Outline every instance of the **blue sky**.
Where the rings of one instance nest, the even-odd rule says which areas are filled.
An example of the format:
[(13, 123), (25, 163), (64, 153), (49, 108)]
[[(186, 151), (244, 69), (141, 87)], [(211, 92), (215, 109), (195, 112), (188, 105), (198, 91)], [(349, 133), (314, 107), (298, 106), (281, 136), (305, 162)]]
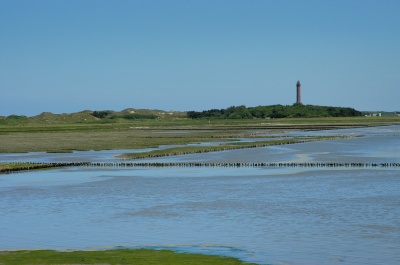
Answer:
[(122, 110), (126, 108), (141, 108), (171, 110), (201, 110), (239, 105), (253, 106), (278, 104), (291, 105), (296, 101), (296, 81), (302, 82), (302, 103), (307, 104), (352, 107), (358, 110), (399, 110), (400, 88), (400, 1), (338, 0), (332, 1), (292, 0), (149, 0), (143, 1), (105, 0), (0, 0), (0, 115), (15, 114), (33, 116), (45, 111), (56, 113), (66, 113), (84, 110)]

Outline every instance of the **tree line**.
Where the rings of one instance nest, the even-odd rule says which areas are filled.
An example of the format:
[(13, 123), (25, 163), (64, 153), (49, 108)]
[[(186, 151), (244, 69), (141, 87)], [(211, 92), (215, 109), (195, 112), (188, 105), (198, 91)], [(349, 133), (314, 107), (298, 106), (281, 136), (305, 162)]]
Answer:
[(296, 104), (292, 105), (275, 105), (251, 107), (247, 107), (243, 105), (239, 106), (234, 106), (224, 109), (215, 109), (205, 110), (200, 112), (196, 111), (191, 111), (187, 112), (187, 117), (194, 119), (202, 119), (206, 118), (219, 119), (248, 119), (257, 118), (261, 119), (272, 118), (285, 118), (308, 117), (347, 117), (362, 116), (362, 112), (356, 110), (348, 107), (335, 107), (311, 105)]

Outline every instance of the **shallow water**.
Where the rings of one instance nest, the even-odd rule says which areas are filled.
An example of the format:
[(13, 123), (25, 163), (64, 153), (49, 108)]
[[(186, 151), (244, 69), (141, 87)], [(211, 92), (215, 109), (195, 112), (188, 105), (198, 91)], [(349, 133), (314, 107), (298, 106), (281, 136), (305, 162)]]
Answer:
[[(400, 177), (398, 168), (353, 169), (343, 168), (308, 169), (303, 168), (171, 168), (73, 168), (0, 175), (0, 249), (98, 249), (117, 246), (132, 247), (170, 248), (174, 250), (234, 256), (246, 261), (264, 264), (400, 264)], [(399, 137), (394, 136), (400, 127), (393, 127), (386, 133), (373, 128), (370, 136), (362, 138), (309, 143), (163, 158), (156, 160), (173, 161), (249, 161), (253, 162), (292, 161), (371, 161), (400, 162)], [(110, 155), (108, 151), (102, 155), (109, 160)]]
[[(177, 161), (186, 162), (190, 161), (213, 162), (291, 162), (295, 163), (318, 162), (323, 162), (372, 163), (385, 163), (398, 162), (400, 159), (400, 126), (389, 126), (387, 127), (372, 128), (370, 133), (365, 128), (357, 130), (356, 135), (364, 135), (364, 137), (303, 143), (284, 145), (271, 146), (258, 148), (242, 149), (217, 152), (185, 155), (173, 157), (165, 157), (142, 160), (140, 161), (166, 162)], [(354, 132), (347, 130), (341, 132), (335, 132), (336, 135), (347, 135)], [(333, 132), (327, 131), (319, 131), (320, 135), (326, 135)]]

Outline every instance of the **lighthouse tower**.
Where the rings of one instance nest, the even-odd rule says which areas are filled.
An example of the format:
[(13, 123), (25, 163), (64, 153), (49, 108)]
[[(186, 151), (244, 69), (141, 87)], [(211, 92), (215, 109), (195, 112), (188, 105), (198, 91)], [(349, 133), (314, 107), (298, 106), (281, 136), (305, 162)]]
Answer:
[(301, 86), (300, 81), (297, 81), (297, 86), (296, 84), (297, 92), (297, 97), (296, 104), (302, 104), (301, 101)]

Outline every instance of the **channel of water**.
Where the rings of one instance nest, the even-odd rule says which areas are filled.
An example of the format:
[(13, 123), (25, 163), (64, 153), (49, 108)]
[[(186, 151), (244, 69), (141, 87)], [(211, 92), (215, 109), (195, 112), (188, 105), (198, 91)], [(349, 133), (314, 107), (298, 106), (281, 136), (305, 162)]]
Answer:
[[(98, 249), (118, 247), (143, 247), (169, 249), (177, 251), (234, 256), (246, 261), (262, 264), (296, 264), (301, 265), (324, 264), (400, 264), (400, 175), (398, 169), (370, 168), (270, 168), (258, 167), (236, 168), (189, 168), (171, 167), (161, 168), (68, 168), (0, 175), (0, 249)], [(238, 150), (141, 160), (152, 162), (200, 161), (207, 162), (400, 162), (400, 126), (383, 127), (303, 133), (320, 135), (335, 134), (344, 135), (353, 134), (366, 136), (361, 138), (347, 139)], [(94, 152), (76, 152), (69, 154), (0, 154), (0, 161), (50, 161), (54, 162), (85, 161), (118, 161), (114, 156), (129, 150)]]

